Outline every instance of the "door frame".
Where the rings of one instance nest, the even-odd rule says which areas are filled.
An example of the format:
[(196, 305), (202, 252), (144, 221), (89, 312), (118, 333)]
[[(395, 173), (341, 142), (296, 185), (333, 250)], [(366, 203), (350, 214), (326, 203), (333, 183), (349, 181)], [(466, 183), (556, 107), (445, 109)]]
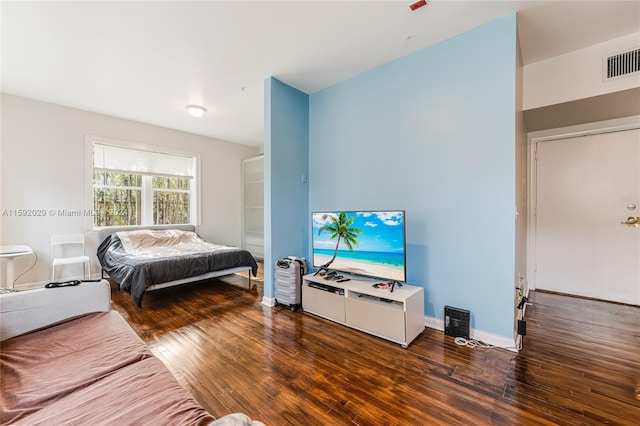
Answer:
[(640, 116), (622, 118), (580, 125), (527, 133), (528, 157), (528, 187), (527, 232), (527, 291), (535, 290), (537, 285), (536, 276), (536, 237), (537, 181), (536, 159), (538, 143), (571, 139), (578, 137), (640, 129)]

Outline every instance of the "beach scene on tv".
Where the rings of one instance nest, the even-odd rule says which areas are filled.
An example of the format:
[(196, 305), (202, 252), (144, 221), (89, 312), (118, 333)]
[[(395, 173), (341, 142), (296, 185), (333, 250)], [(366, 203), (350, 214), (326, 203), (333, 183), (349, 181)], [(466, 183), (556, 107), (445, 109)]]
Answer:
[(313, 230), (313, 267), (320, 267), (324, 266), (331, 270), (402, 282), (406, 281), (405, 274), (405, 244), (404, 211), (368, 211), (366, 212), (316, 212), (312, 214)]

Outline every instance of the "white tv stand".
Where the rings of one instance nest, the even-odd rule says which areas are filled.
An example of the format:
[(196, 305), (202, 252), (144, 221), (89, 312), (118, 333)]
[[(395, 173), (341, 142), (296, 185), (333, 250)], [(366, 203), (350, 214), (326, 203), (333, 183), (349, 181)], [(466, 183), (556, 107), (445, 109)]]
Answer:
[(406, 348), (424, 329), (424, 288), (405, 284), (401, 287), (396, 286), (393, 292), (385, 289), (377, 289), (372, 286), (373, 282), (351, 280), (339, 283), (333, 280), (326, 280), (320, 275), (307, 274), (303, 277), (302, 288), (302, 306), (305, 311), (364, 332), (398, 343)]

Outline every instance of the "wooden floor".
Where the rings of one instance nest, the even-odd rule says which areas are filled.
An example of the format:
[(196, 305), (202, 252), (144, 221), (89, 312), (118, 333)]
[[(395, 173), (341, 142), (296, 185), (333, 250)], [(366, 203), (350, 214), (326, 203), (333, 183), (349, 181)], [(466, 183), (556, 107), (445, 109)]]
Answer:
[(640, 308), (535, 292), (531, 294), (524, 348), (519, 354), (500, 349), (482, 350), (455, 346), (452, 338), (428, 328), (406, 350), (400, 346), (298, 311), (292, 312), (282, 307), (270, 308), (262, 305), (262, 281), (254, 279), (252, 291), (246, 290), (247, 277), (234, 276), (148, 293), (139, 311), (127, 294), (113, 289), (114, 308), (121, 312), (140, 336), (201, 404), (217, 417), (233, 412), (242, 412), (269, 425), (515, 425), (640, 424)]

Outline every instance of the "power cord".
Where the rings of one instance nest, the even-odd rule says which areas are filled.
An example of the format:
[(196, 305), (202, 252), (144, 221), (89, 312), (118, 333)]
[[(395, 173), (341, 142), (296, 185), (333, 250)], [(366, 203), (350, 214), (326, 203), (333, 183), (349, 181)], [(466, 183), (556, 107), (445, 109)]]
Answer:
[(523, 308), (528, 301), (528, 298), (524, 296), (522, 296), (520, 301), (518, 305), (517, 304), (517, 309), (523, 309)]
[(18, 280), (21, 277), (32, 269), (34, 268), (37, 263), (38, 259), (38, 257), (35, 251), (31, 251), (34, 256), (34, 261), (32, 265), (27, 269), (20, 274), (13, 280), (12, 287), (15, 287), (15, 284)]
[(518, 350), (518, 351), (522, 349), (522, 342), (521, 340), (517, 347), (505, 347), (497, 346), (485, 343), (481, 341), (474, 339), (466, 339), (462, 337), (455, 337), (454, 342), (459, 346), (464, 346), (486, 350), (487, 349), (514, 349)]
[(496, 346), (491, 345), (474, 339), (466, 339), (462, 337), (455, 337), (454, 342), (459, 346), (467, 346), (472, 348), (487, 349), (495, 348)]

